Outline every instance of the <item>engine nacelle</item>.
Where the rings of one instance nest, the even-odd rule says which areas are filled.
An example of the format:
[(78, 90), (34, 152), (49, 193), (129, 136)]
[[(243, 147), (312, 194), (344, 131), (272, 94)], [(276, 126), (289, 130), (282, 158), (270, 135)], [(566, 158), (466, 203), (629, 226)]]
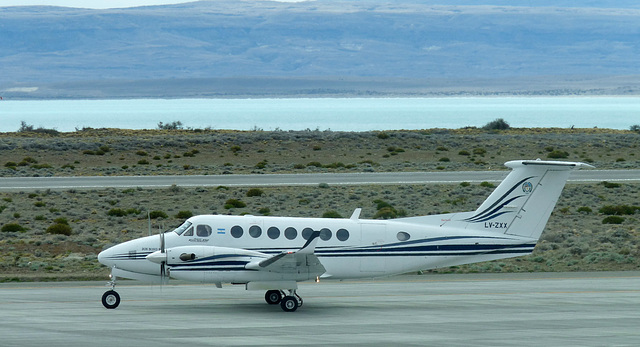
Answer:
[(209, 246), (180, 246), (166, 249), (167, 258), (167, 265), (171, 265), (182, 264), (196, 261), (200, 261), (218, 256), (232, 257), (235, 256), (245, 256), (262, 258), (266, 258), (268, 256), (263, 253), (236, 248)]

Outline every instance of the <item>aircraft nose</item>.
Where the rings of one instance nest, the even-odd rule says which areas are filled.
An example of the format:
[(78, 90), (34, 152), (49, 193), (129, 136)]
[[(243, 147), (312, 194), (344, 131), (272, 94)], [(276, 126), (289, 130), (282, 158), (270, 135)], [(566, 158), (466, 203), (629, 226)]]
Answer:
[(101, 251), (98, 255), (98, 261), (102, 264), (107, 266), (111, 266), (113, 265), (112, 254), (111, 248), (106, 250)]

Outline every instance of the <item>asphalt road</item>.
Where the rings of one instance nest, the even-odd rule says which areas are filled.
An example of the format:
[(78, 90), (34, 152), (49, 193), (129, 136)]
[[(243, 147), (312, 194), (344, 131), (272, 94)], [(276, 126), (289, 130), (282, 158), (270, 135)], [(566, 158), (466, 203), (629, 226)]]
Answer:
[[(321, 183), (332, 185), (396, 184), (441, 184), (467, 182), (480, 182), (484, 181), (495, 182), (501, 181), (510, 171), (458, 171), (456, 172), (395, 172), (373, 173), (330, 173), (308, 174), (265, 174), (243, 175), (206, 175), (152, 176), (90, 176), (68, 177), (20, 177), (0, 178), (0, 191), (47, 189), (74, 189), (123, 188), (137, 187), (146, 188), (160, 188), (174, 185), (186, 187), (227, 186), (276, 186), (317, 185)], [(608, 181), (621, 182), (640, 182), (640, 170), (580, 170), (572, 172), (569, 181), (575, 183)]]
[(304, 305), (292, 313), (285, 313), (279, 307), (265, 304), (262, 291), (244, 291), (243, 286), (225, 286), (219, 290), (212, 285), (188, 284), (159, 286), (137, 285), (127, 281), (116, 288), (122, 297), (121, 305), (115, 310), (104, 309), (99, 299), (106, 289), (102, 283), (0, 283), (0, 346), (21, 346), (157, 346), (322, 346), (333, 345), (356, 346), (637, 346), (640, 339), (640, 272), (587, 273), (490, 274), (399, 276), (381, 280), (304, 282), (300, 284), (299, 294), (304, 298)]

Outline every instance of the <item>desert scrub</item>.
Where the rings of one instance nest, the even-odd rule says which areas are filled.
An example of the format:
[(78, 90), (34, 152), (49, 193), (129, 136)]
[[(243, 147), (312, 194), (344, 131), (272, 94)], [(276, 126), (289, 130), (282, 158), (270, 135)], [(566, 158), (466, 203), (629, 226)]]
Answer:
[(159, 210), (155, 210), (150, 212), (149, 213), (149, 218), (152, 219), (156, 219), (160, 218), (167, 219), (168, 217), (168, 215), (164, 212)]
[(179, 211), (175, 216), (175, 218), (180, 219), (187, 219), (193, 216), (193, 212), (186, 210), (182, 210), (184, 211)]

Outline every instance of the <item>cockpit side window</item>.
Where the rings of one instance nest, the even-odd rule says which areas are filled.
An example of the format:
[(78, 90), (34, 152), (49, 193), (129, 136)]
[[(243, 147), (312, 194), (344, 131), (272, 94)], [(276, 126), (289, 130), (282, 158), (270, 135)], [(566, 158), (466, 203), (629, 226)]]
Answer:
[(193, 227), (191, 227), (187, 230), (185, 231), (187, 232), (184, 232), (183, 236), (193, 236)]
[(212, 228), (208, 225), (198, 225), (196, 228), (196, 233), (198, 237), (209, 237), (212, 233)]
[(180, 235), (192, 225), (192, 223), (190, 222), (185, 222), (180, 226), (173, 231)]

